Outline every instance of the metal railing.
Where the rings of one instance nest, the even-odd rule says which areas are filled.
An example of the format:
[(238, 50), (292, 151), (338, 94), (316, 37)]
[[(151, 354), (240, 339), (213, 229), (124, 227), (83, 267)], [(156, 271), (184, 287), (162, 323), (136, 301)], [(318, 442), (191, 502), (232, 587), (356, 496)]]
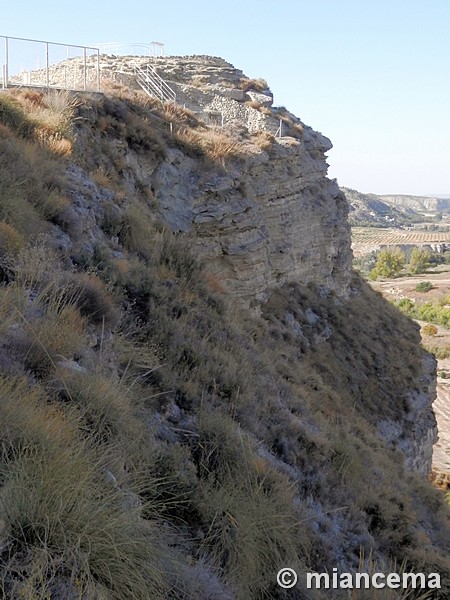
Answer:
[(0, 87), (4, 89), (19, 86), (52, 88), (74, 90), (91, 90), (100, 91), (100, 64), (98, 48), (7, 36), (0, 36)]
[(152, 44), (138, 43), (107, 42), (109, 43), (104, 43), (94, 44), (95, 47), (99, 49), (101, 54), (121, 56), (153, 56), (156, 54)]
[(171, 101), (176, 102), (176, 93), (160, 76), (153, 67), (152, 65), (148, 64), (143, 68), (138, 65), (134, 65), (134, 72), (137, 82), (144, 91), (150, 96), (159, 98), (162, 101)]

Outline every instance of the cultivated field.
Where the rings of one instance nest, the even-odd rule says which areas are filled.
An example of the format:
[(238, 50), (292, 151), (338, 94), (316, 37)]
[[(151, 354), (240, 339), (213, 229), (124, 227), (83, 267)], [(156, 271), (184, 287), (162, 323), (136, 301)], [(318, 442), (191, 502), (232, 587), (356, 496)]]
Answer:
[(422, 245), (445, 243), (450, 243), (450, 231), (426, 231), (386, 228), (388, 229), (363, 227), (352, 227), (352, 247), (355, 256), (360, 256), (366, 254), (383, 246)]

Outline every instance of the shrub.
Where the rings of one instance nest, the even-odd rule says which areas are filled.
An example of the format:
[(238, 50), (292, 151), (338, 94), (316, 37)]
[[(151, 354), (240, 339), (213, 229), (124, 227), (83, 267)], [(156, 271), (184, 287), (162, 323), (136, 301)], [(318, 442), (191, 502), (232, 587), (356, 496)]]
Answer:
[(18, 101), (9, 94), (3, 92), (0, 96), (0, 123), (8, 127), (17, 134), (26, 136), (30, 135), (32, 128), (27, 118)]
[(61, 360), (70, 360), (83, 348), (85, 321), (75, 307), (67, 305), (60, 307), (53, 307), (45, 312), (43, 316), (35, 321), (26, 321), (24, 325), (25, 337), (17, 340), (17, 345), (24, 355), (24, 365), (38, 376), (47, 376), (55, 367), (57, 362)]
[(411, 299), (407, 298), (404, 298), (394, 304), (403, 312), (409, 316), (413, 314), (415, 308), (415, 304)]
[(424, 335), (431, 336), (436, 336), (438, 332), (438, 331), (437, 327), (431, 324), (427, 324), (422, 327), (421, 331)]
[(426, 345), (426, 350), (431, 353), (438, 359), (445, 359), (450, 357), (450, 346), (448, 345), (441, 347), (435, 347)]
[(429, 291), (434, 287), (430, 281), (421, 281), (423, 282), (419, 282), (415, 287), (415, 291), (425, 293)]
[(11, 253), (17, 253), (25, 244), (25, 240), (16, 229), (12, 226), (5, 222), (0, 221), (0, 255)]

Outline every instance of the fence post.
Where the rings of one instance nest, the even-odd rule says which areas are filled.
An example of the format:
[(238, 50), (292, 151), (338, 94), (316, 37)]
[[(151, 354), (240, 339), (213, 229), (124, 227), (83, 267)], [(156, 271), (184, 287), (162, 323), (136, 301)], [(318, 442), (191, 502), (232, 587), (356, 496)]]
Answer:
[(9, 38), (5, 37), (5, 59), (6, 65), (5, 63), (4, 80), (4, 89), (8, 88), (9, 72), (9, 67), (8, 46), (8, 39)]
[(47, 41), (46, 43), (46, 83), (47, 91), (49, 88), (49, 45)]
[(67, 90), (69, 89), (68, 85), (67, 72), (67, 62), (69, 58), (69, 47), (70, 46), (66, 45), (66, 63), (64, 66), (64, 77), (65, 89)]
[(99, 53), (99, 49), (97, 49), (97, 90), (99, 93), (101, 89), (100, 80), (100, 68)]
[(83, 88), (85, 92), (87, 88), (87, 71), (86, 52), (86, 47), (83, 48), (84, 66), (84, 77)]

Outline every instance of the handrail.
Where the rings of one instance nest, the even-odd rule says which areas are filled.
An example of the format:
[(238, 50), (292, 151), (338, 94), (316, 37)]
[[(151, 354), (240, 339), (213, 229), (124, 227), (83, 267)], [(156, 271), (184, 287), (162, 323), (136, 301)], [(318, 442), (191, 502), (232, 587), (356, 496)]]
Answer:
[(151, 64), (147, 64), (145, 70), (135, 63), (134, 70), (136, 80), (143, 90), (150, 96), (156, 96), (162, 100), (160, 101), (176, 101), (176, 93), (156, 71)]

